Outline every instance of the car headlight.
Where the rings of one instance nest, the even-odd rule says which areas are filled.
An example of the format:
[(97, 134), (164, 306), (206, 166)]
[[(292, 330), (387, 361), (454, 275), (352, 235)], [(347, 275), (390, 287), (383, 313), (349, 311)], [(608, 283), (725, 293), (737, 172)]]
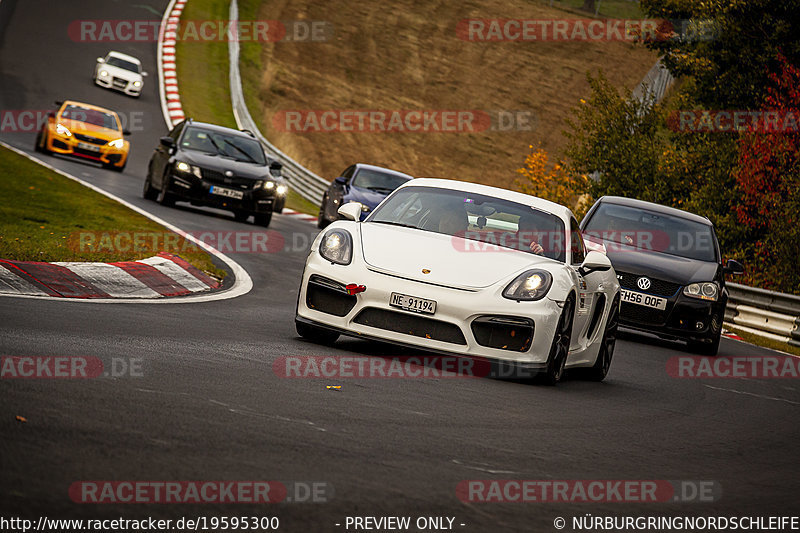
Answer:
[(124, 145), (124, 140), (122, 139), (116, 139), (109, 142), (108, 145), (114, 148), (118, 149), (122, 149)]
[(702, 283), (693, 283), (685, 287), (683, 293), (685, 296), (712, 301), (717, 301), (719, 294), (719, 289), (716, 283), (710, 282), (704, 282)]
[(105, 70), (101, 70), (99, 74), (102, 77), (106, 77), (108, 76), (108, 72)]
[(535, 269), (524, 272), (516, 278), (507, 286), (503, 292), (503, 296), (506, 298), (519, 301), (533, 301), (542, 299), (548, 292), (552, 284), (553, 279), (551, 274), (543, 270)]
[(73, 135), (72, 134), (68, 128), (59, 123), (58, 125), (57, 123), (56, 130), (57, 134), (69, 137)]
[(278, 195), (284, 195), (287, 193), (288, 189), (289, 188), (285, 185), (278, 185), (276, 191)]
[(274, 182), (270, 180), (263, 181), (262, 188), (266, 190), (271, 190), (276, 187)]
[(138, 88), (139, 87), (143, 84), (142, 83), (141, 81), (134, 81), (133, 84), (133, 86)]
[(176, 163), (175, 167), (177, 171), (185, 173), (190, 173), (201, 179), (202, 179), (202, 176), (200, 168), (182, 161)]
[(371, 211), (371, 208), (368, 206), (364, 204), (362, 204), (361, 207), (361, 211), (366, 213)]
[(327, 260), (335, 263), (345, 265), (350, 264), (352, 257), (352, 238), (349, 232), (339, 229), (335, 229), (327, 232), (321, 241), (319, 248), (320, 255)]

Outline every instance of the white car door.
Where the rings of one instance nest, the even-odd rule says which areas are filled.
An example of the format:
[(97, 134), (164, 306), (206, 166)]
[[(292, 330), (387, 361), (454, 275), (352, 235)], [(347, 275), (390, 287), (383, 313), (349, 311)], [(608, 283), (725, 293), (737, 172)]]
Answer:
[(571, 264), (577, 277), (577, 299), (573, 325), (570, 361), (574, 362), (587, 347), (597, 328), (590, 332), (590, 328), (595, 311), (596, 303), (601, 300), (599, 293), (603, 292), (602, 285), (605, 276), (600, 272), (595, 272), (584, 275), (578, 270), (586, 257), (586, 250), (577, 221), (573, 218), (570, 222), (570, 232)]

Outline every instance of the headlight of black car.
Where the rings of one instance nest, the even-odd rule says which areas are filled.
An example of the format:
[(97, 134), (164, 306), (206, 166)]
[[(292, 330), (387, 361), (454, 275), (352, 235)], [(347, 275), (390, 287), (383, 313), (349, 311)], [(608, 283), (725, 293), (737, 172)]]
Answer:
[(719, 289), (716, 283), (710, 282), (705, 282), (701, 283), (693, 283), (685, 287), (683, 291), (683, 295), (695, 298), (712, 301), (717, 301), (719, 294)]
[(534, 269), (525, 272), (520, 275), (505, 288), (502, 295), (506, 298), (519, 301), (533, 301), (542, 299), (548, 292), (552, 284), (553, 279), (551, 274), (546, 271), (538, 269)]
[(202, 179), (201, 171), (199, 167), (192, 165), (183, 161), (179, 161), (175, 163), (175, 167), (176, 171), (188, 174), (192, 174), (197, 177)]
[(339, 229), (334, 229), (327, 232), (322, 239), (319, 247), (319, 251), (322, 257), (333, 263), (346, 265), (350, 264), (352, 257), (352, 238), (349, 232)]

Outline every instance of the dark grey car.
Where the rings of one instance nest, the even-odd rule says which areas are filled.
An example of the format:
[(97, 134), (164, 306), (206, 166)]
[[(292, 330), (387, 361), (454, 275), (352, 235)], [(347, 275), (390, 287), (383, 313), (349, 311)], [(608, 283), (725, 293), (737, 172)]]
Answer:
[(245, 221), (250, 215), (254, 216), (255, 223), (265, 227), (269, 225), (273, 212), (281, 213), (289, 187), (281, 176), (281, 163), (269, 160), (257, 139), (251, 133), (186, 119), (174, 127), (167, 136), (161, 138), (150, 160), (143, 193), (144, 197), (166, 205), (172, 205), (177, 201), (187, 201), (194, 205), (214, 207), (232, 211), (237, 221)]

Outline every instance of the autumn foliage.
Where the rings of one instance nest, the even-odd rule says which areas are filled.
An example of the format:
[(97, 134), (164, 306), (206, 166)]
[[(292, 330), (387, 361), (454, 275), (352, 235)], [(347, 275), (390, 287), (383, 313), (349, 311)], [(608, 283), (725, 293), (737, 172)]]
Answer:
[[(741, 250), (760, 267), (749, 274), (750, 281), (762, 287), (796, 292), (800, 292), (800, 267), (798, 261), (800, 250), (800, 152), (800, 131), (790, 128), (783, 131), (772, 131), (757, 123), (739, 137), (738, 164), (734, 172), (740, 195), (735, 211), (738, 221), (746, 227), (751, 237)], [(800, 70), (781, 56), (781, 73), (772, 74), (762, 110), (776, 112), (781, 116), (800, 113)]]
[(570, 207), (579, 219), (583, 216), (591, 205), (587, 193), (590, 178), (586, 175), (569, 170), (562, 161), (552, 165), (548, 165), (549, 157), (546, 151), (540, 147), (534, 148), (531, 144), (530, 151), (525, 160), (525, 166), (516, 171), (523, 176), (517, 180), (516, 184), (520, 191), (532, 195)]

